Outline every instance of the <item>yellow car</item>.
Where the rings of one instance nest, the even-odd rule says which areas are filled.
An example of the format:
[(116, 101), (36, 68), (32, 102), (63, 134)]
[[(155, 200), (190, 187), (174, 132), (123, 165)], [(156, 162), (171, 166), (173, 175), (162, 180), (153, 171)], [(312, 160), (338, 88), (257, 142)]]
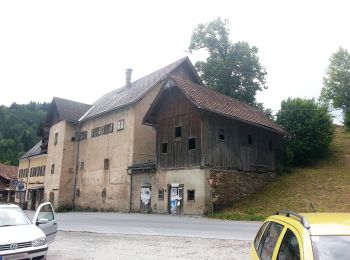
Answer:
[(251, 247), (250, 255), (251, 259), (260, 259), (264, 260), (271, 259), (277, 259), (282, 260), (289, 259), (293, 260), (302, 259), (314, 259), (321, 260), (325, 259), (350, 260), (350, 214), (344, 213), (307, 213), (299, 214), (289, 211), (280, 211), (273, 215), (267, 218), (259, 230)]

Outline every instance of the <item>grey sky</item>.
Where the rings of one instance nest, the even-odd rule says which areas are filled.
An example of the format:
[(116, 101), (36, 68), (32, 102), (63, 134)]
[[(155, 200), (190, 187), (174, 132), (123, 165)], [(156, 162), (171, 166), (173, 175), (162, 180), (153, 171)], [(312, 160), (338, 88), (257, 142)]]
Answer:
[(125, 68), (134, 68), (132, 79), (136, 79), (176, 60), (188, 55), (193, 63), (204, 56), (200, 54), (190, 55), (185, 52), (189, 44), (192, 31), (199, 23), (207, 22), (219, 16), (229, 19), (232, 41), (246, 41), (259, 48), (259, 56), (268, 73), (267, 81), (269, 89), (258, 94), (258, 101), (264, 103), (265, 107), (279, 110), (281, 100), (291, 97), (318, 97), (322, 86), (322, 78), (329, 63), (329, 58), (340, 46), (350, 50), (349, 17), (350, 4), (345, 1), (284, 1), (260, 0), (224, 1), (220, 0), (210, 1), (179, 0), (175, 1), (137, 1), (133, 0), (123, 1), (18, 1), (0, 1), (0, 104), (9, 105), (13, 102), (19, 103), (51, 101), (52, 97), (56, 96), (86, 103), (91, 103), (104, 94), (124, 84)]

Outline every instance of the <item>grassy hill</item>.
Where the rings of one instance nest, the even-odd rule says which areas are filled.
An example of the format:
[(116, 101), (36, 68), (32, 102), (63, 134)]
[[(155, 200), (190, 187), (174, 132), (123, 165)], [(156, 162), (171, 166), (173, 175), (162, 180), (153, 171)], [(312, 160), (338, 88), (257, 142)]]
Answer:
[(350, 212), (350, 133), (345, 131), (343, 127), (337, 127), (335, 137), (331, 145), (329, 154), (326, 159), (316, 162), (312, 166), (291, 169), (291, 173), (287, 175), (278, 176), (275, 181), (267, 185), (260, 191), (255, 194), (235, 203), (231, 209), (227, 209), (222, 212), (213, 215), (213, 217), (228, 219), (262, 220), (267, 216), (279, 210), (288, 209), (298, 212), (310, 212), (313, 208), (318, 212), (324, 212), (328, 211), (335, 212)]

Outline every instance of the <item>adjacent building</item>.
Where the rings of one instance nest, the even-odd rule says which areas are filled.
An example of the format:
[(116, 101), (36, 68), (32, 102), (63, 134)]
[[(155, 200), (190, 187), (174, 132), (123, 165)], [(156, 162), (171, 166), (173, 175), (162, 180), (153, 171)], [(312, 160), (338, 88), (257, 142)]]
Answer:
[(17, 194), (16, 198), (16, 202), (23, 206), (25, 208), (32, 209), (34, 210), (43, 201), (44, 189), (44, 182), (46, 169), (47, 155), (46, 153), (42, 153), (41, 148), (42, 142), (40, 141), (32, 148), (20, 158), (18, 170)]
[[(150, 198), (157, 203), (151, 203), (153, 211), (161, 212), (201, 214), (208, 212), (212, 206), (211, 190), (207, 180), (220, 177), (214, 176), (217, 171), (230, 170), (231, 178), (244, 172), (264, 171), (265, 173), (276, 171), (276, 157), (281, 150), (281, 140), (286, 132), (271, 120), (265, 116), (263, 112), (244, 103), (209, 89), (202, 85), (172, 74), (163, 85), (143, 120), (143, 123), (154, 127), (156, 131), (156, 165), (157, 171), (153, 178), (149, 178), (154, 195)], [(242, 192), (239, 186), (232, 193)]]
[(16, 188), (15, 182), (17, 181), (17, 172), (18, 168), (14, 166), (5, 165), (0, 163), (0, 202), (15, 202)]

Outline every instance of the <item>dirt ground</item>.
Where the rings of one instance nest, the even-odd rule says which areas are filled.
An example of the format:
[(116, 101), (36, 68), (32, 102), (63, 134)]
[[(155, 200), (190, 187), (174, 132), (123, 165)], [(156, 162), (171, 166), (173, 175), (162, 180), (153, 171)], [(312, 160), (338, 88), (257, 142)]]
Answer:
[(67, 260), (76, 259), (217, 259), (237, 259), (239, 260), (248, 259), (250, 243), (249, 241), (211, 239), (191, 238), (174, 237), (152, 236), (121, 235), (115, 234), (102, 234), (83, 232), (67, 232), (59, 231), (55, 242), (49, 245), (47, 260), (63, 259)]

